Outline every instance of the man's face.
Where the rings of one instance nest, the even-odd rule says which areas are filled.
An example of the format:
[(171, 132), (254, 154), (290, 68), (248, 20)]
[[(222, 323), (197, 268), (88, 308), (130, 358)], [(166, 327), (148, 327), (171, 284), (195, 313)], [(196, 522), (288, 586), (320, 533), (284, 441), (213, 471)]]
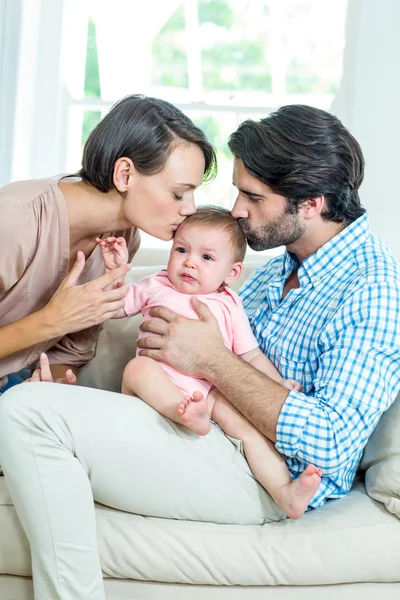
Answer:
[(231, 213), (238, 221), (247, 239), (248, 245), (254, 250), (259, 251), (293, 244), (305, 233), (306, 228), (299, 212), (290, 206), (284, 196), (273, 193), (269, 187), (247, 172), (241, 159), (234, 158), (233, 182), (238, 191), (238, 195)]

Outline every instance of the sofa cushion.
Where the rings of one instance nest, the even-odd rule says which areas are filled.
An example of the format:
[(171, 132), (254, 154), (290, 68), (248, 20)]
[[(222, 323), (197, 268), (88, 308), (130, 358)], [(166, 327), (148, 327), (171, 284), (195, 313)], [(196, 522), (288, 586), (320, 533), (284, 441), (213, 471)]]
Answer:
[[(145, 517), (96, 505), (98, 544), (103, 571), (106, 576), (143, 580), (218, 585), (311, 585), (374, 581), (400, 581), (400, 521), (384, 509), (383, 505), (369, 498), (359, 480), (346, 498), (328, 502), (325, 506), (307, 513), (298, 521), (287, 520), (258, 526), (233, 526)], [(0, 573), (30, 575), (29, 547), (8, 495), (4, 477), (0, 477)]]
[(383, 415), (367, 443), (360, 466), (361, 471), (365, 471), (366, 490), (371, 497), (383, 503), (388, 510), (400, 518), (400, 394), (392, 405)]

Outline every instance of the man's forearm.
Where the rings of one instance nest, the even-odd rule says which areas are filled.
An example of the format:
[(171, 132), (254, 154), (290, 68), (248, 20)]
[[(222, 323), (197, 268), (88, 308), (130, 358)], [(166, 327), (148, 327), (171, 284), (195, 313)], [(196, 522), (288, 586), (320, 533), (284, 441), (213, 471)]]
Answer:
[(274, 443), (276, 440), (276, 428), (280, 412), (289, 392), (280, 385), (244, 361), (228, 350), (221, 350), (220, 356), (216, 357), (204, 376), (262, 433)]

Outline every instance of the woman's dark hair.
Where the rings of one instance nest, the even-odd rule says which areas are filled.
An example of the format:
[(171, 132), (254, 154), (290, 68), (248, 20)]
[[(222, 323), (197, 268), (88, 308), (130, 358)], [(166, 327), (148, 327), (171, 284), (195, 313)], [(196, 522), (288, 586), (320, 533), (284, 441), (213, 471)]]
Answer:
[(174, 142), (181, 140), (198, 146), (203, 153), (205, 161), (204, 182), (211, 179), (216, 175), (217, 165), (215, 150), (201, 130), (175, 106), (163, 100), (142, 95), (130, 95), (117, 102), (107, 114), (90, 133), (84, 148), (81, 168), (77, 175), (100, 191), (107, 192), (114, 187), (113, 176), (115, 162), (122, 157), (130, 158), (138, 171), (149, 176), (161, 170), (175, 147)]
[(293, 211), (297, 211), (300, 204), (306, 199), (323, 195), (326, 200), (326, 206), (320, 215), (327, 220), (338, 222), (346, 221), (350, 223), (362, 215), (365, 211), (360, 202), (358, 191), (364, 177), (364, 159), (359, 143), (335, 116), (325, 111), (305, 105), (287, 105), (257, 122), (252, 120), (245, 120), (229, 138), (229, 146), (234, 156), (242, 160), (247, 171), (272, 189), (273, 192), (285, 196)]

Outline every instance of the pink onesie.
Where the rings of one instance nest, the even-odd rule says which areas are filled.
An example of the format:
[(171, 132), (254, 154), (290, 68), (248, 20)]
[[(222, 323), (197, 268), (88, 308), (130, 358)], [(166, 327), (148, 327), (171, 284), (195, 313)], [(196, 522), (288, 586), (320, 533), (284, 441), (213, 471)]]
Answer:
[[(164, 270), (156, 274), (145, 278), (130, 286), (125, 301), (124, 310), (129, 317), (142, 312), (144, 320), (150, 319), (149, 312), (152, 307), (164, 306), (186, 317), (199, 319), (191, 304), (191, 295), (181, 293), (173, 286), (168, 277), (167, 271)], [(258, 344), (252, 332), (239, 296), (226, 286), (223, 291), (206, 294), (195, 295), (207, 305), (217, 320), (226, 346), (236, 354), (241, 355), (258, 347)], [(185, 394), (192, 396), (194, 391), (201, 391), (206, 398), (213, 385), (206, 380), (192, 376), (185, 375), (163, 363), (160, 363), (165, 371), (180, 390)], [(141, 332), (139, 337), (143, 337), (150, 334)]]

